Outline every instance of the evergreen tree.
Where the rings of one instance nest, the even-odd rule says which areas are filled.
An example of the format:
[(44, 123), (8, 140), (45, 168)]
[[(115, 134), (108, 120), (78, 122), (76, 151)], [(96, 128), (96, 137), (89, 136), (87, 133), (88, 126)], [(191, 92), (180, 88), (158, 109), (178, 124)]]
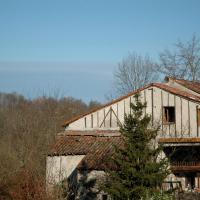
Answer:
[(131, 114), (125, 115), (124, 124), (121, 125), (120, 130), (124, 142), (124, 146), (120, 148), (116, 146), (116, 152), (112, 159), (112, 164), (116, 170), (108, 170), (107, 174), (108, 174), (104, 190), (110, 195), (112, 199), (117, 200), (123, 199), (126, 200), (136, 200), (145, 199), (145, 195), (154, 193), (158, 188), (168, 173), (168, 163), (166, 158), (160, 158), (160, 154), (162, 150), (162, 148), (156, 144), (155, 140), (159, 130), (159, 127), (151, 127), (151, 117), (148, 115), (143, 113), (144, 108), (146, 107), (146, 103), (143, 104), (140, 100), (139, 95), (135, 95), (135, 103), (131, 105)]

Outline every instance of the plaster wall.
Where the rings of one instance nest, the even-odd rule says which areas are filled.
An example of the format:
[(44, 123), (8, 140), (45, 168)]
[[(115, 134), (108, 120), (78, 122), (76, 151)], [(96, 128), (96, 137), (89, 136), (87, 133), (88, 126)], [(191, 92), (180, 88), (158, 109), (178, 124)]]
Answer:
[[(151, 115), (153, 125), (160, 125), (160, 137), (198, 137), (197, 124), (197, 109), (200, 103), (193, 101), (189, 100), (179, 96), (173, 94), (156, 87), (150, 87), (140, 92), (140, 97), (142, 101), (147, 103), (147, 107), (144, 109), (144, 113)], [(91, 130), (100, 129), (100, 130), (107, 129), (119, 130), (118, 122), (123, 123), (125, 113), (128, 114), (131, 112), (130, 107), (130, 102), (134, 103), (134, 95), (132, 95), (112, 104), (102, 108), (79, 119), (71, 123), (65, 130)], [(163, 107), (167, 106), (171, 106), (175, 107), (175, 123), (163, 123)]]
[(69, 177), (71, 174), (75, 169), (80, 162), (84, 157), (86, 155), (70, 155), (66, 156), (48, 156), (46, 159), (46, 179), (47, 185), (54, 185)]

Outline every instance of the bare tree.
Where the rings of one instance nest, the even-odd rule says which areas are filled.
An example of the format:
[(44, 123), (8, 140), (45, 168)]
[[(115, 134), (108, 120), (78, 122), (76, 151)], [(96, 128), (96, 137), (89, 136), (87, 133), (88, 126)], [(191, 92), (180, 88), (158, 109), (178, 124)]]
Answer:
[(63, 130), (62, 123), (76, 115), (87, 111), (92, 107), (99, 104), (99, 103), (95, 101), (89, 106), (81, 100), (78, 100), (71, 97), (56, 98), (43, 96), (33, 100), (27, 99), (21, 95), (15, 93), (11, 94), (0, 93), (0, 158), (1, 162), (0, 167), (0, 199), (5, 199), (4, 197), (17, 200), (56, 200), (56, 198), (51, 198), (46, 194), (45, 185), (45, 161), (49, 151), (49, 149), (55, 138), (55, 133)]
[(115, 83), (116, 91), (121, 94), (125, 94), (132, 91), (137, 89), (147, 84), (156, 80), (157, 80), (158, 76), (158, 75), (155, 70), (155, 63), (153, 62), (149, 56), (144, 56), (144, 57), (135, 53), (130, 53), (127, 57), (123, 59), (121, 63), (119, 63), (118, 67), (114, 74), (114, 79)]
[(185, 42), (179, 41), (175, 44), (175, 51), (165, 50), (160, 54), (160, 63), (158, 66), (158, 70), (162, 73), (168, 76), (173, 76), (173, 77), (189, 79), (189, 80), (196, 81), (200, 79), (200, 41), (198, 37), (194, 34), (190, 41)]

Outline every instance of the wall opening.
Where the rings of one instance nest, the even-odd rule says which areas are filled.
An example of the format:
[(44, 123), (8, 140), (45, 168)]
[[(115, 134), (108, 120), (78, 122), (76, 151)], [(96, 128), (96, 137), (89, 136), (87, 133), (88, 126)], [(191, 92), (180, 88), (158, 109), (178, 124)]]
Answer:
[(109, 197), (105, 194), (102, 195), (102, 200), (107, 200), (108, 198)]
[(175, 123), (175, 107), (171, 106), (167, 106), (163, 107), (163, 123)]
[(198, 127), (200, 127), (200, 109), (198, 107), (197, 112), (197, 119)]

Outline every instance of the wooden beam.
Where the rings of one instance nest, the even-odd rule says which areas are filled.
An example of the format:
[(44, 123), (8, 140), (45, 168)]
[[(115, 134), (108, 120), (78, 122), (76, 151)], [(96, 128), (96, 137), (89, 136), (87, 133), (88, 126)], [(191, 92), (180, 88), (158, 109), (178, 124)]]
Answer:
[(86, 117), (84, 119), (85, 124), (85, 128), (87, 128), (87, 124)]
[(91, 114), (91, 128), (93, 128), (93, 114)]
[(175, 128), (174, 126), (175, 130), (175, 137), (177, 137), (177, 133), (176, 122), (177, 121), (176, 118), (176, 111), (177, 113), (176, 106), (176, 95), (174, 95), (174, 100), (175, 114)]
[(198, 110), (198, 106), (196, 106), (196, 117), (197, 131), (197, 137), (199, 137), (199, 124), (198, 126), (199, 119)]
[(184, 172), (200, 172), (200, 166), (171, 166), (170, 169), (171, 169), (173, 173)]
[(181, 103), (181, 136), (183, 133), (183, 127), (182, 126), (183, 126), (182, 122), (183, 124), (182, 119), (182, 98), (180, 96), (180, 102), (181, 100), (180, 104)]
[(153, 88), (151, 88), (147, 90), (151, 90), (151, 100), (152, 114), (151, 112), (152, 125), (153, 127), (154, 115), (154, 109), (153, 111), (154, 107), (153, 109), (154, 105), (154, 99), (153, 92)]
[(194, 138), (159, 138), (158, 141), (160, 143), (200, 143), (200, 138), (196, 138), (198, 137)]
[(100, 126), (101, 128), (104, 123), (104, 128), (105, 126), (105, 120), (108, 115), (110, 111), (110, 108), (108, 111), (106, 115), (105, 114), (105, 108), (104, 111), (104, 118)]
[[(116, 115), (118, 120), (118, 102), (117, 104), (117, 114)], [(117, 126), (119, 126), (118, 121), (117, 122)]]
[[(146, 90), (144, 88), (144, 99), (145, 103), (147, 103), (146, 100)], [(145, 116), (146, 114), (146, 105), (145, 107)]]
[(117, 115), (116, 114), (112, 108), (111, 112), (112, 111), (117, 120), (117, 125), (120, 125), (121, 127), (122, 124), (119, 119)]
[(110, 129), (112, 126), (112, 107), (110, 107)]
[(161, 113), (162, 127), (162, 135), (164, 135), (163, 126), (163, 91), (161, 89)]
[(191, 133), (190, 132), (190, 110), (189, 99), (188, 102), (188, 134), (190, 138)]

